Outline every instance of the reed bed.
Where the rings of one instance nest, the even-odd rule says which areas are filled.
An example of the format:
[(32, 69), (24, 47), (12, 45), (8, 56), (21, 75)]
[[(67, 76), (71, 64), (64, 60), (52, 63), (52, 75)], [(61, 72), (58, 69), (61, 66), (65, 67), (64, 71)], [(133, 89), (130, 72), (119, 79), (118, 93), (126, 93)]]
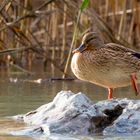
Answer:
[[(66, 77), (70, 70), (69, 66), (71, 55), (71, 51), (75, 48), (80, 44), (81, 38), (85, 31), (90, 30), (95, 31), (100, 33), (105, 42), (114, 42), (122, 44), (127, 47), (135, 49), (139, 51), (140, 49), (140, 2), (137, 0), (97, 0), (99, 1), (90, 0), (89, 4), (84, 10), (79, 13), (82, 0), (78, 1), (74, 0), (23, 0), (21, 1), (17, 0), (0, 0), (0, 69), (6, 69), (12, 65), (13, 66), (18, 68), (24, 72), (31, 73), (34, 62), (39, 60), (43, 65), (44, 72), (49, 63), (53, 67), (57, 67), (62, 73), (63, 77)], [(76, 25), (76, 33), (74, 36), (74, 29)], [(74, 41), (72, 44), (73, 35), (74, 37)]]

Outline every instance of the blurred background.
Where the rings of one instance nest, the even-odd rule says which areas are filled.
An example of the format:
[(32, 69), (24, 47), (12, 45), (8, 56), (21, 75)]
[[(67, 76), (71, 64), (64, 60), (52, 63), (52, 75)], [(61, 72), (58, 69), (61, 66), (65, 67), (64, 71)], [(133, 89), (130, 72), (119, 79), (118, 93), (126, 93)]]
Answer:
[[(28, 74), (49, 72), (52, 71), (52, 77), (74, 77), (70, 69), (69, 64), (67, 69), (64, 75), (64, 70), (66, 66), (67, 58), (69, 53), (71, 53), (70, 49), (76, 23), (78, 20), (78, 24), (76, 32), (76, 43), (71, 47), (75, 48), (79, 46), (83, 33), (88, 30), (92, 30), (98, 32), (106, 43), (109, 42), (115, 42), (134, 49), (139, 50), (140, 46), (140, 1), (138, 0), (90, 0), (88, 5), (82, 12), (80, 8), (82, 0), (39, 0), (0, 0), (0, 69), (1, 73), (7, 73), (22, 72)], [(80, 11), (80, 18), (77, 20)]]
[[(53, 100), (57, 93), (62, 90), (70, 90), (75, 93), (79, 92), (83, 92), (94, 102), (107, 99), (107, 90), (93, 84), (77, 80), (71, 71), (70, 64), (72, 54), (71, 51), (80, 45), (83, 34), (87, 31), (91, 30), (99, 33), (105, 43), (113, 42), (121, 44), (127, 47), (131, 48), (140, 52), (140, 0), (59, 0), (0, 0), (0, 133), (0, 139), (16, 140), (13, 137), (4, 135), (2, 130), (6, 128), (17, 127), (18, 125), (8, 120), (2, 120), (1, 117), (26, 113), (37, 108), (43, 104), (47, 103)], [(119, 98), (140, 99), (140, 96), (135, 96), (134, 91), (130, 87), (116, 88), (114, 94), (114, 98)]]

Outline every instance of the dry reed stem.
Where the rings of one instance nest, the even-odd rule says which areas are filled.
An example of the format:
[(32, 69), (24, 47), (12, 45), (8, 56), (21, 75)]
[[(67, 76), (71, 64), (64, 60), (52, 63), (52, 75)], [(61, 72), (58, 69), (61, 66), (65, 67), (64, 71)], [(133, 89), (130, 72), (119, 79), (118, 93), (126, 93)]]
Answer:
[[(67, 72), (68, 74), (69, 65), (71, 54), (72, 49), (76, 47), (75, 41), (72, 40), (74, 29), (74, 24), (76, 20), (76, 11), (78, 11), (77, 7), (79, 7), (81, 1), (78, 2), (74, 0), (69, 1), (67, 0), (51, 0), (41, 1), (37, 0), (31, 1), (26, 0), (22, 1), (14, 0), (1, 0), (0, 3), (0, 51), (1, 49), (0, 65), (4, 60), (6, 63), (6, 55), (10, 54), (13, 59), (17, 63), (23, 59), (26, 59), (31, 70), (33, 60), (39, 58), (35, 57), (39, 55), (44, 63), (44, 67), (47, 67), (47, 62), (51, 62), (54, 65), (60, 62), (62, 62), (57, 65), (64, 73), (63, 78)], [(93, 28), (94, 31), (100, 32), (106, 42), (114, 42), (122, 44), (126, 46), (134, 48), (136, 46), (139, 50), (140, 46), (140, 3), (136, 0), (128, 1), (130, 0), (100, 0), (98, 1), (91, 1), (89, 6), (82, 15), (76, 31), (80, 34), (84, 32), (88, 28)], [(77, 33), (74, 33), (74, 36), (77, 37)], [(1, 59), (2, 55), (4, 56), (2, 62)]]
[(122, 1), (124, 2), (123, 5), (123, 14), (122, 14), (119, 26), (118, 35), (117, 39), (120, 40), (120, 37), (123, 31), (125, 19), (126, 13), (126, 4), (127, 0)]

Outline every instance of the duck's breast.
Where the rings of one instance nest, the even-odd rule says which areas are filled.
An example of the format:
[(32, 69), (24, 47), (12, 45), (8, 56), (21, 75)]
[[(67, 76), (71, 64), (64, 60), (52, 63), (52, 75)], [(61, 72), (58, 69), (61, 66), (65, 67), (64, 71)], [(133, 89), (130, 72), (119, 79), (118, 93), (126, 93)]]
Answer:
[(87, 51), (86, 53), (75, 53), (72, 58), (71, 64), (71, 68), (73, 72), (76, 77), (82, 80), (89, 81), (93, 79), (97, 79), (95, 78), (93, 78), (96, 72), (94, 71), (96, 71), (93, 67), (94, 67), (92, 63), (92, 67), (91, 65), (90, 55)]

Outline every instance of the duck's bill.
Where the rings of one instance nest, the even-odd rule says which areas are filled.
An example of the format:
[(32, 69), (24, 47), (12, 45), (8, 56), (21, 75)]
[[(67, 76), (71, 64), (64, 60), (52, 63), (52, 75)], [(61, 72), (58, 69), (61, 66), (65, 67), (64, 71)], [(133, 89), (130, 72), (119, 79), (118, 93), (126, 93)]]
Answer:
[(86, 49), (86, 46), (83, 44), (82, 43), (79, 47), (72, 51), (74, 52), (71, 53), (75, 53), (82, 52)]

